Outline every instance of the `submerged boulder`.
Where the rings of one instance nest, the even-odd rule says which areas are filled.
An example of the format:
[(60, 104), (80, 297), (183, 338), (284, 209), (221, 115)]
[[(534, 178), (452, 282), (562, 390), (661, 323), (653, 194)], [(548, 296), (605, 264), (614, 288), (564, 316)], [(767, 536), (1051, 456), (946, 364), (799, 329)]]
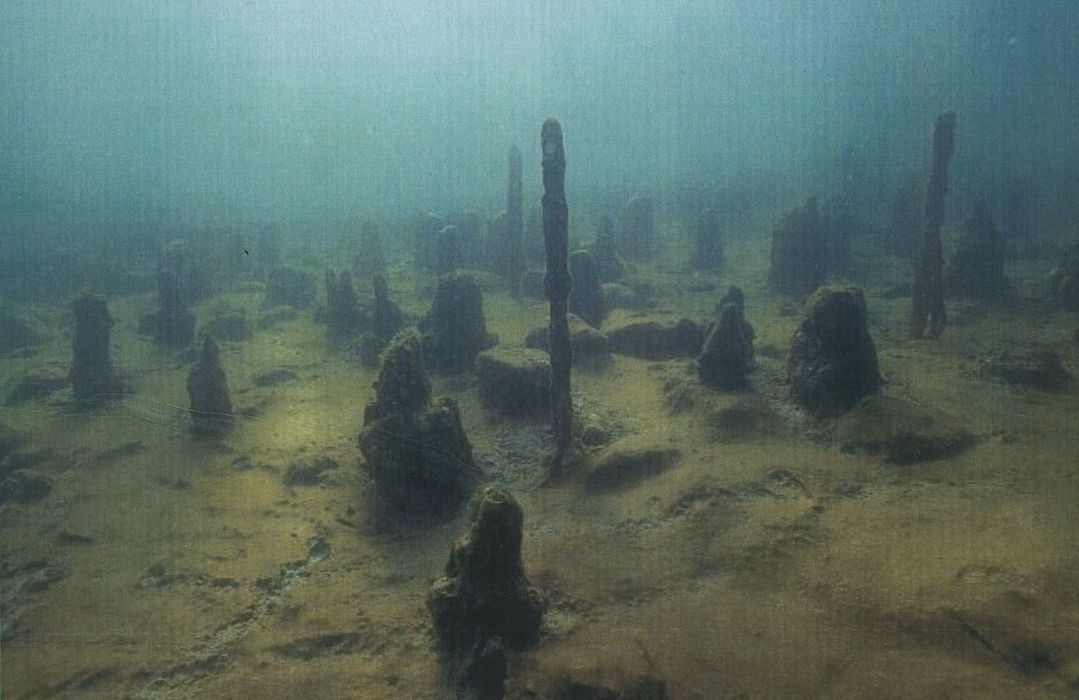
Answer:
[[(570, 340), (573, 357), (574, 366), (584, 369), (597, 369), (610, 365), (609, 340), (603, 332), (597, 330), (574, 314), (567, 314), (570, 333)], [(549, 352), (549, 328), (545, 325), (531, 330), (525, 338), (524, 346)]]
[(509, 417), (546, 417), (550, 411), (550, 361), (547, 354), (541, 350), (511, 348), (498, 346), (477, 355), (476, 364), (480, 402), (487, 408)]
[(425, 362), (436, 371), (447, 373), (455, 373), (467, 371), (473, 368), (476, 355), (495, 344), (495, 338), (487, 332), (483, 306), (483, 296), (479, 284), (470, 276), (463, 273), (454, 273), (441, 277), (431, 309), (420, 324)]
[(649, 319), (630, 320), (607, 328), (606, 331), (611, 351), (617, 353), (650, 360), (664, 360), (679, 357), (692, 357), (699, 353), (704, 339), (701, 325), (688, 319), (649, 318)]
[(375, 396), (364, 412), (364, 426), (359, 437), (360, 449), (368, 465), (379, 504), (401, 512), (442, 517), (452, 514), (473, 487), (477, 470), (471, 446), (462, 426), (456, 402), (444, 396), (430, 402), (430, 384), (426, 374), (419, 335), (406, 331), (393, 340), (383, 355)]
[(868, 330), (865, 301), (861, 290), (853, 287), (823, 287), (818, 289), (807, 303), (807, 314), (793, 338), (788, 360), (787, 371), (791, 394), (797, 403), (817, 416), (840, 414), (848, 410), (864, 397), (877, 392), (882, 384), (875, 346)]

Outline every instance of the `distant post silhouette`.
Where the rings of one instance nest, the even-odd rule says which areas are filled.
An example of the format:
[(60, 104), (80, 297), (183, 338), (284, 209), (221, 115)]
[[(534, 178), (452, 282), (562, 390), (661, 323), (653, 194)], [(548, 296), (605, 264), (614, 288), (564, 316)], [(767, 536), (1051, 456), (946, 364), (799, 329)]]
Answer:
[(920, 338), (926, 335), (931, 338), (937, 338), (942, 334), (946, 324), (946, 312), (944, 304), (943, 253), (940, 231), (944, 218), (944, 199), (947, 192), (947, 179), (949, 162), (954, 151), (954, 133), (956, 125), (956, 114), (950, 111), (938, 116), (934, 127), (932, 169), (927, 188), (925, 206), (925, 221), (921, 243), (915, 265), (912, 289), (912, 310), (910, 327), (911, 337)]

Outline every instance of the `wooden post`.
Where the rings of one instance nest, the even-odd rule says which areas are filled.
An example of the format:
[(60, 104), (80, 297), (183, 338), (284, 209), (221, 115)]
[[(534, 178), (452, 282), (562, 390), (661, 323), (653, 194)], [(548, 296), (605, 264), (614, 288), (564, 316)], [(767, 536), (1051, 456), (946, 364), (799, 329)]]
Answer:
[(571, 281), (568, 268), (568, 209), (564, 192), (565, 161), (561, 126), (556, 119), (548, 119), (543, 123), (541, 135), (544, 194), (542, 200), (544, 233), (546, 256), (545, 292), (550, 303), (550, 319), (549, 328), (551, 367), (551, 399), (555, 447), (550, 476), (559, 476), (571, 445), (572, 435), (571, 369), (572, 359), (567, 313)]
[(522, 159), (521, 152), (515, 145), (509, 149), (505, 231), (505, 268), (503, 272), (507, 278), (512, 296), (518, 297), (520, 289), (520, 278), (524, 269), (522, 240), (523, 230)]
[(925, 226), (915, 267), (912, 288), (912, 309), (910, 329), (912, 337), (921, 338), (925, 333), (931, 338), (938, 338), (946, 326), (946, 314), (943, 296), (943, 250), (940, 235), (940, 231), (944, 218), (944, 198), (947, 192), (947, 178), (949, 162), (954, 150), (955, 113), (950, 111), (939, 115), (934, 126), (932, 170), (927, 188), (925, 204)]

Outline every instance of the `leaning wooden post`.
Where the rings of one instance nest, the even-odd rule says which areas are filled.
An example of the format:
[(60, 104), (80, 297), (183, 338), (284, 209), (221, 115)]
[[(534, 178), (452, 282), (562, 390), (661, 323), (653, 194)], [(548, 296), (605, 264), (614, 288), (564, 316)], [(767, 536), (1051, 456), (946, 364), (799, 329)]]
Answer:
[(920, 338), (926, 333), (931, 338), (938, 338), (946, 326), (946, 314), (943, 296), (943, 249), (940, 236), (940, 231), (944, 218), (944, 199), (947, 192), (947, 179), (949, 162), (954, 150), (954, 133), (956, 125), (956, 115), (950, 111), (939, 115), (934, 126), (932, 170), (926, 192), (925, 211), (925, 226), (915, 266), (912, 290), (912, 309), (910, 329), (912, 337)]
[(559, 476), (571, 446), (572, 434), (571, 369), (572, 356), (567, 315), (567, 307), (571, 284), (568, 266), (568, 209), (564, 192), (565, 161), (561, 126), (556, 119), (548, 119), (543, 123), (541, 135), (544, 194), (542, 200), (544, 233), (546, 256), (545, 292), (549, 300), (550, 310), (549, 337), (550, 341), (551, 373), (550, 390), (555, 447), (550, 474), (551, 478)]

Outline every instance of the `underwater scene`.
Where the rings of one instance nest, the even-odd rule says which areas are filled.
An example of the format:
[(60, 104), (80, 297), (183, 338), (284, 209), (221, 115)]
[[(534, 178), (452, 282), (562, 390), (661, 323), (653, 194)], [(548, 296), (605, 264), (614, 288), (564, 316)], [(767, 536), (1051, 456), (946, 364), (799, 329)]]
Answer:
[(624, 700), (803, 698), (1079, 698), (1079, 4), (1073, 0), (460, 0), (6, 0), (0, 4), (0, 696), (5, 700), (226, 698)]

